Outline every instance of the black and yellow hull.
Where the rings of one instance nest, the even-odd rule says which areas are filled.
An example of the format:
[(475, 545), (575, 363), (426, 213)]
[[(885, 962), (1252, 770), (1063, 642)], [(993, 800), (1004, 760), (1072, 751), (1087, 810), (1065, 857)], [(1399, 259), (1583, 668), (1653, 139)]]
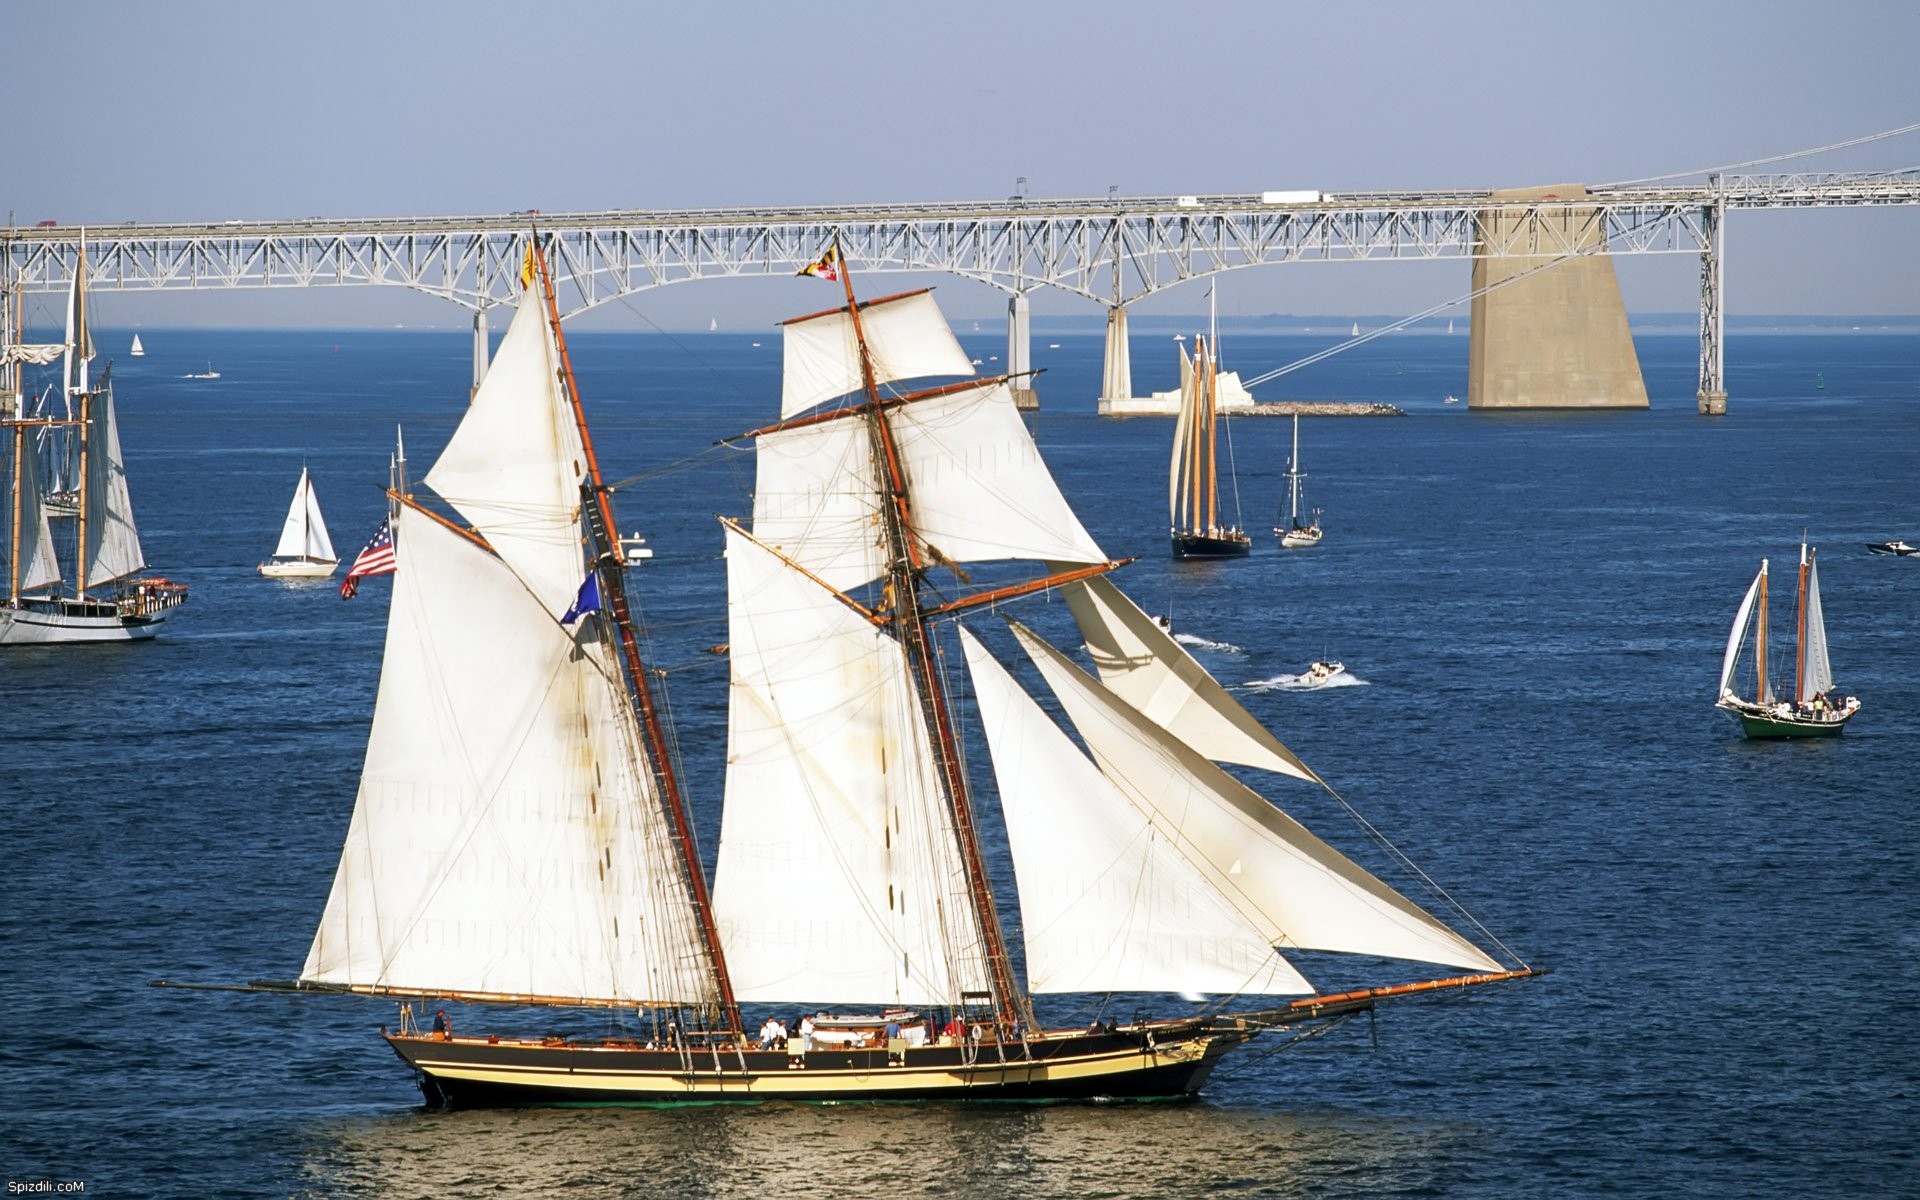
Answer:
[(624, 1042), (530, 1041), (387, 1034), (391, 1047), (418, 1072), (429, 1104), (459, 1108), (564, 1104), (669, 1104), (786, 1101), (815, 1102), (941, 1100), (1037, 1101), (1106, 1098), (1162, 1099), (1186, 1096), (1202, 1086), (1222, 1056), (1256, 1031), (1228, 1018), (1156, 1023), (1102, 1032), (1046, 1033), (1019, 1043), (861, 1049), (817, 1048), (812, 1050), (652, 1049)]

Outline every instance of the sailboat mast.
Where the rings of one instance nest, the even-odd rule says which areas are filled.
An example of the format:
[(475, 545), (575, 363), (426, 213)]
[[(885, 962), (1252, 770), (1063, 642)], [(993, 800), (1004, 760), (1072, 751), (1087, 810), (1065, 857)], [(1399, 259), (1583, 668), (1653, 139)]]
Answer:
[(859, 349), (867, 423), (874, 459), (882, 474), (887, 502), (881, 506), (888, 543), (888, 585), (895, 633), (905, 651), (936, 759), (987, 958), (996, 1026), (1004, 1030), (1017, 1020), (1032, 1024), (1025, 995), (1015, 984), (1004, 935), (990, 888), (952, 719), (934, 665), (931, 627), (918, 599), (918, 581), (924, 565), (912, 534), (912, 515), (908, 485), (883, 407), (847, 264), (842, 256), (840, 274), (851, 323)]
[(1205, 386), (1207, 422), (1207, 529), (1210, 534), (1218, 528), (1217, 448), (1217, 354), (1211, 336), (1209, 340)]
[(1800, 558), (1797, 593), (1796, 620), (1795, 690), (1794, 695), (1796, 699), (1804, 696), (1807, 620), (1807, 589), (1809, 569), (1809, 559), (1806, 545), (1803, 539)]
[(1293, 415), (1293, 439), (1292, 452), (1289, 462), (1290, 512), (1290, 526), (1298, 526), (1299, 475), (1298, 464), (1299, 455), (1298, 442), (1298, 412)]
[(543, 250), (537, 237), (530, 242), (535, 256), (552, 334), (560, 357), (563, 387), (581, 440), (588, 478), (585, 500), (593, 507), (588, 525), (593, 563), (614, 619), (629, 682), (637, 701), (649, 762), (682, 862), (683, 870), (699, 929), (708, 952), (708, 965), (721, 1008), (720, 1015), (732, 1032), (744, 1029), (719, 937), (697, 842), (633, 630), (618, 554), (612, 542), (617, 525), (588, 429), (557, 308), (557, 299)]
[[(15, 422), (12, 427), (13, 455), (11, 482), (9, 573), (9, 601), (17, 607), (20, 591), (20, 551), (24, 516), (21, 473), (25, 450), (25, 426)], [(10, 360), (0, 372), (0, 396), (9, 397), (13, 408), (5, 416), (17, 422), (25, 417), (23, 378), (24, 363)], [(11, 347), (15, 342), (14, 321), (19, 308), (19, 288), (16, 280), (0, 292), (0, 348)]]
[(1767, 646), (1768, 614), (1768, 580), (1767, 561), (1763, 559), (1760, 580), (1759, 602), (1756, 623), (1756, 640), (1757, 688), (1756, 703), (1764, 703), (1767, 693)]

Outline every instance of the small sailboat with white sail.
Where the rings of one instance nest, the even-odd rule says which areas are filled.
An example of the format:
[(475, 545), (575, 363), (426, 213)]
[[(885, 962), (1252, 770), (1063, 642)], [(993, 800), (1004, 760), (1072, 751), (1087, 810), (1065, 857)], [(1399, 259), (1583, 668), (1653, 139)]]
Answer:
[(258, 565), (260, 575), (279, 578), (330, 578), (338, 563), (308, 470), (304, 465), (272, 557)]
[(129, 355), (132, 357), (142, 357), (146, 353), (143, 347), (140, 336), (136, 333), (132, 339)]
[[(1837, 736), (1862, 705), (1856, 697), (1835, 695), (1818, 582), (1815, 550), (1803, 541), (1800, 553), (1795, 614), (1794, 685), (1790, 698), (1777, 696), (1769, 670), (1769, 569), (1765, 559), (1737, 610), (1724, 653), (1716, 706), (1736, 718), (1749, 739), (1772, 739)], [(1754, 698), (1744, 698), (1736, 691), (1736, 679), (1749, 646)]]
[[(0, 645), (116, 642), (152, 639), (171, 609), (186, 601), (187, 587), (164, 578), (139, 575), (146, 567), (130, 499), (109, 369), (91, 379), (94, 346), (88, 330), (86, 255), (82, 245), (68, 299), (66, 340), (62, 343), (31, 345), (19, 335), (19, 290), (9, 289), (0, 313), (0, 425), (6, 436), (5, 453), (11, 467), (7, 523), (8, 571), (4, 603), (0, 603)], [(29, 365), (48, 365), (62, 358), (65, 397), (73, 416), (29, 415), (24, 400), (24, 369)], [(37, 435), (57, 434), (65, 441), (51, 448), (56, 458), (73, 463), (71, 515), (48, 504)], [(72, 567), (71, 591), (67, 590), (63, 560)]]
[(1289, 496), (1289, 511), (1286, 523), (1276, 528), (1275, 532), (1280, 535), (1281, 545), (1287, 548), (1303, 548), (1317, 545), (1322, 541), (1323, 533), (1320, 522), (1321, 509), (1315, 508), (1306, 520), (1301, 515), (1302, 481), (1306, 474), (1300, 470), (1299, 417), (1297, 413), (1293, 417), (1293, 447), (1288, 466)]
[[(758, 431), (751, 523), (727, 521), (729, 742), (717, 864), (709, 892), (658, 676), (641, 659), (611, 499), (591, 443), (544, 259), (479, 391), (424, 485), (460, 514), (450, 521), (398, 487), (389, 495), (397, 571), (368, 755), (331, 892), (298, 981), (255, 988), (391, 996), (404, 1006), (387, 1044), (417, 1072), (428, 1101), (444, 1105), (1170, 1097), (1194, 1092), (1235, 1046), (1275, 1029), (1326, 1026), (1396, 997), (1457, 991), (1536, 973), (1488, 952), (1310, 833), (1214, 763), (1234, 761), (1315, 785), (1320, 780), (1103, 575), (1116, 567), (1072, 513), (1024, 427), (1007, 376), (978, 379), (927, 290), (858, 303), (833, 250), (847, 304), (787, 322), (781, 421)], [(1003, 631), (1052, 688), (1093, 757), (1056, 726), (959, 615), (1059, 588), (1099, 674), (1097, 678), (1016, 621)], [(960, 744), (964, 729), (984, 730), (1006, 819), (1026, 938), (1024, 979), (1010, 954)], [(597, 1015), (602, 1031), (521, 1036), (419, 1027), (419, 1001), (545, 1008), (548, 1031), (571, 1009)], [(1284, 947), (1437, 963), (1469, 974), (1318, 991), (1280, 951)], [(1251, 1006), (1105, 1020), (1106, 1001), (1050, 1025), (1037, 995), (1188, 992), (1248, 997)], [(823, 1005), (810, 1036), (743, 1019), (746, 1004), (783, 1014)], [(966, 661), (980, 714), (960, 720), (942, 663)], [(1014, 583), (976, 585), (968, 568), (1015, 572)], [(956, 375), (961, 382), (902, 390), (892, 383)]]
[(221, 373), (213, 369), (209, 359), (206, 371), (199, 373), (189, 373), (182, 376), (182, 378), (194, 380), (212, 380), (221, 378)]

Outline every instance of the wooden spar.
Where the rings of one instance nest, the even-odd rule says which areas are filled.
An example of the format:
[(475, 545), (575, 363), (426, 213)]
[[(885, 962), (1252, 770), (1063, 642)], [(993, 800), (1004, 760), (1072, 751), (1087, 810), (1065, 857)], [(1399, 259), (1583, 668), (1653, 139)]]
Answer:
[(677, 1003), (652, 1002), (630, 998), (584, 997), (489, 992), (453, 989), (424, 989), (362, 984), (317, 983), (303, 980), (250, 980), (243, 984), (215, 984), (193, 983), (161, 979), (150, 981), (147, 986), (191, 990), (257, 992), (279, 994), (357, 995), (405, 999), (447, 1000), (471, 1003), (493, 1003), (520, 1006), (561, 1007), (651, 1008), (669, 1010), (680, 1007)]
[[(920, 401), (976, 389), (984, 389), (1019, 378), (1032, 377), (1043, 373), (1043, 368), (982, 379), (972, 379), (885, 398), (881, 402), (883, 408), (889, 410)], [(719, 440), (715, 445), (724, 445), (790, 430), (863, 415), (867, 406), (862, 404), (809, 414)]]
[(914, 536), (908, 486), (882, 402), (851, 284), (849, 263), (839, 254), (839, 272), (859, 353), (866, 404), (859, 409), (866, 414), (874, 460), (892, 504), (882, 505), (889, 550), (889, 583), (894, 602), (894, 627), (907, 657), (938, 763), (988, 967), (996, 1026), (1004, 1035), (1015, 1020), (1032, 1027), (1032, 1014), (1024, 993), (1016, 985), (982, 855), (958, 745), (934, 662), (929, 618), (919, 607), (918, 583), (923, 564)]
[(1019, 597), (1065, 584), (1104, 574), (1132, 562), (1133, 557), (1081, 567), (959, 598), (925, 610), (925, 615), (929, 617), (943, 615)]
[(81, 405), (79, 430), (80, 448), (76, 494), (78, 503), (76, 558), (76, 599), (85, 600), (87, 584), (87, 543), (89, 519), (89, 477), (91, 454), (91, 392), (83, 391), (80, 396)]
[(1810, 561), (1804, 541), (1799, 569), (1796, 614), (1796, 665), (1794, 699), (1798, 701), (1805, 696), (1804, 688), (1807, 621), (1807, 586)]
[[(857, 312), (878, 305), (908, 298), (930, 292), (933, 288), (929, 287), (856, 302), (850, 299), (848, 309), (832, 308), (792, 318), (779, 322), (780, 327), (789, 326), (851, 310), (857, 324)], [(844, 275), (846, 265), (843, 255), (838, 262)], [(803, 275), (810, 272), (802, 271)]]
[(818, 575), (778, 549), (763, 542), (730, 518), (722, 516), (718, 518), (725, 527), (748, 539), (795, 571), (824, 589), (871, 624), (881, 627), (892, 622), (892, 616), (868, 608), (850, 595), (828, 583)]
[(1217, 449), (1217, 425), (1216, 368), (1214, 348), (1210, 340), (1208, 348), (1205, 395), (1207, 422), (1207, 530), (1210, 536), (1218, 528)]
[(598, 512), (599, 523), (587, 522), (594, 540), (592, 570), (597, 573), (614, 621), (630, 684), (637, 701), (652, 772), (661, 792), (660, 800), (681, 853), (683, 869), (700, 933), (707, 947), (709, 967), (722, 1010), (720, 1015), (732, 1031), (744, 1031), (719, 937), (695, 835), (634, 634), (622, 570), (601, 571), (602, 564), (618, 560), (613, 546), (604, 543), (618, 528), (591, 439), (559, 317), (554, 286), (537, 232), (530, 232), (529, 247), (535, 258), (551, 331), (561, 364), (561, 376), (582, 446), (588, 478), (587, 496)]
[(1304, 997), (1278, 1009), (1238, 1015), (1250, 1021), (1272, 1020), (1285, 1024), (1288, 1018), (1310, 1018), (1370, 1007), (1378, 1000), (1435, 992), (1461, 989), (1538, 976), (1548, 972), (1539, 968), (1523, 967), (1518, 969), (1453, 977)]
[(496, 553), (486, 539), (474, 530), (461, 526), (444, 516), (419, 504), (409, 495), (403, 495), (390, 488), (386, 493), (391, 503), (397, 503), (434, 521), (449, 531), (464, 538), (479, 548)]
[(1768, 584), (1767, 564), (1764, 559), (1761, 573), (1755, 644), (1756, 648), (1757, 680), (1756, 704), (1764, 704), (1767, 693), (1767, 668)]

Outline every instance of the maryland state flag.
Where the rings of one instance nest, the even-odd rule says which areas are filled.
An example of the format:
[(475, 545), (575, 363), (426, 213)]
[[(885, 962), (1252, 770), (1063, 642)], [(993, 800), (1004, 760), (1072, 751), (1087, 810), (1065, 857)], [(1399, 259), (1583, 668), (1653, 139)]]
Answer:
[(836, 282), (840, 281), (841, 254), (836, 241), (819, 259), (796, 273), (801, 276), (812, 275)]
[(520, 273), (520, 277), (523, 289), (531, 287), (537, 272), (536, 258), (534, 244), (529, 239)]

